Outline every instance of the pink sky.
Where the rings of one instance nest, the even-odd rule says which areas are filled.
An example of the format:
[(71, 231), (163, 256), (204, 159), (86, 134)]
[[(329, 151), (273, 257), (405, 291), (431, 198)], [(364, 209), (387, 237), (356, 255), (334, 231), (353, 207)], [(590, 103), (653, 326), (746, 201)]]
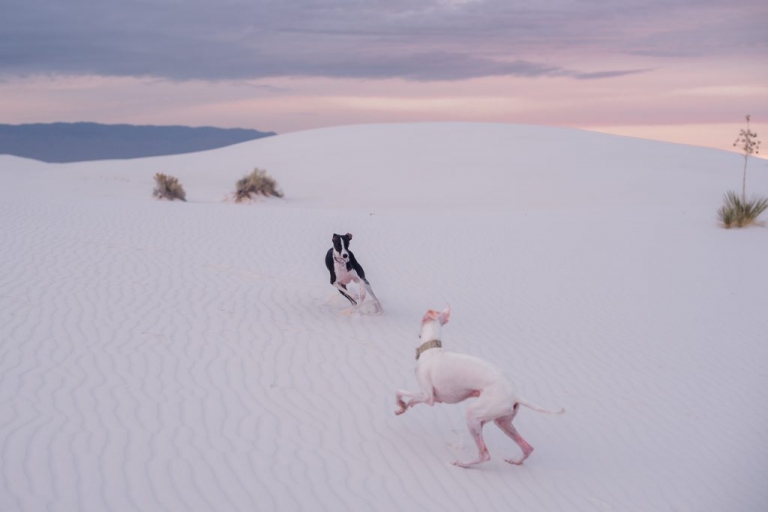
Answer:
[(344, 124), (391, 122), (453, 121), (507, 122), (575, 127), (732, 150), (732, 145), (749, 112), (755, 131), (768, 135), (768, 9), (762, 2), (628, 2), (620, 7), (568, 0), (522, 4), (474, 1), (372, 2), (339, 12), (332, 1), (311, 0), (273, 4), (230, 0), (248, 17), (190, 3), (190, 27), (161, 24), (176, 14), (160, 9), (143, 17), (130, 10), (108, 10), (93, 0), (80, 1), (95, 23), (80, 26), (76, 11), (67, 22), (68, 11), (48, 12), (31, 0), (0, 22), (10, 44), (0, 50), (0, 123), (71, 121), (254, 128), (281, 133)]

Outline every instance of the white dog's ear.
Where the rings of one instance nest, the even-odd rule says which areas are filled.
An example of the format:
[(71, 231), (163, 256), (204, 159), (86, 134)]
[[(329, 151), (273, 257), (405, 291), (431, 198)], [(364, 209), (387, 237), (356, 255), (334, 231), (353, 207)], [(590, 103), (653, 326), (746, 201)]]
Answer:
[(347, 233), (346, 235), (350, 241), (353, 237), (353, 235), (351, 233)]
[(440, 317), (440, 313), (437, 311), (430, 309), (425, 314), (422, 320), (422, 324), (438, 319)]
[(449, 321), (450, 317), (450, 306), (448, 305), (439, 315), (439, 320), (441, 325), (445, 324)]

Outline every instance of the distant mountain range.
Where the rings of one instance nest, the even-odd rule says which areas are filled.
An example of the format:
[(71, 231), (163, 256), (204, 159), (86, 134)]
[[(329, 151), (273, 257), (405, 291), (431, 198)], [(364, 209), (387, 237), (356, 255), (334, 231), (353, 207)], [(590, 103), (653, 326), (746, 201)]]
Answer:
[(73, 123), (29, 124), (15, 125), (0, 124), (0, 154), (8, 154), (54, 163), (110, 159), (125, 159), (186, 153), (207, 150), (274, 135), (275, 133), (240, 128), (226, 129), (210, 127), (115, 125), (81, 122)]

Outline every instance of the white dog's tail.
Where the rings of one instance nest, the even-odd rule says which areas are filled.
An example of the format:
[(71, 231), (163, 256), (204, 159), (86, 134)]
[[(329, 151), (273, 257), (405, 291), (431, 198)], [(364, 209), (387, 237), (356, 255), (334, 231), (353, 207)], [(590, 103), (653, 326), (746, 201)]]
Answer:
[(535, 404), (533, 404), (521, 399), (518, 399), (517, 402), (519, 404), (527, 407), (538, 412), (555, 415), (562, 414), (566, 411), (561, 406), (561, 408), (555, 411), (551, 411), (543, 408)]

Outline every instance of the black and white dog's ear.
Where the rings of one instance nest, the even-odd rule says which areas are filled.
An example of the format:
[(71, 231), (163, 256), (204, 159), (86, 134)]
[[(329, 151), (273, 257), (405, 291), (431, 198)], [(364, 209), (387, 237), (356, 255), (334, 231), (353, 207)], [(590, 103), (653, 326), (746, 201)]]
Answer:
[(354, 236), (350, 233), (347, 233), (346, 236), (350, 241), (353, 237)]
[(340, 235), (334, 233), (332, 237), (332, 241), (334, 242), (341, 237), (340, 236)]

